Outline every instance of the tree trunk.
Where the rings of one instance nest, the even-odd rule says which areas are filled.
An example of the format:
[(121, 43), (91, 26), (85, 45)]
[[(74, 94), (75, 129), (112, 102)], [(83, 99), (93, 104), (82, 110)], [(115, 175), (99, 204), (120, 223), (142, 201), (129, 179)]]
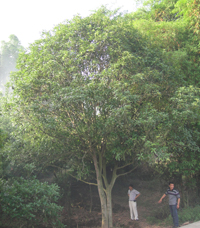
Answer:
[(93, 158), (96, 174), (97, 179), (98, 191), (100, 199), (101, 204), (102, 220), (102, 228), (109, 228), (108, 221), (107, 205), (106, 200), (106, 195), (104, 191), (102, 179), (100, 170), (99, 169), (97, 159), (95, 154), (93, 157)]
[(102, 228), (109, 228), (108, 219), (108, 213), (107, 209), (106, 196), (104, 192), (104, 190), (100, 189), (98, 185), (98, 189), (101, 203), (102, 220)]
[(91, 185), (89, 185), (90, 191), (90, 214), (92, 211), (93, 201), (93, 197)]
[[(111, 228), (113, 227), (112, 212), (112, 193), (111, 195), (112, 189), (117, 178), (116, 171), (117, 173), (117, 165), (115, 165), (110, 183), (108, 183), (106, 172), (106, 164), (104, 160), (102, 163), (102, 157), (100, 157), (100, 166), (99, 166), (96, 155), (94, 153), (93, 158), (94, 163), (97, 179), (97, 183), (99, 195), (101, 203), (102, 219), (102, 228)], [(104, 189), (103, 181), (104, 181), (105, 187), (107, 189)], [(103, 169), (103, 173), (102, 175), (102, 171)]]
[(113, 190), (109, 188), (106, 192), (107, 194), (106, 193), (107, 199), (107, 207), (108, 221), (109, 228), (112, 228), (113, 227), (112, 212), (112, 197), (111, 192)]

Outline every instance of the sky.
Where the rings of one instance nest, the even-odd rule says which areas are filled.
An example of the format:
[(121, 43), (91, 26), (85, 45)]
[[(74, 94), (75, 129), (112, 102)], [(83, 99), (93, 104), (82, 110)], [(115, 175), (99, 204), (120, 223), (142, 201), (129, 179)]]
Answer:
[(136, 4), (134, 0), (33, 0), (0, 0), (0, 41), (4, 40), (8, 42), (8, 37), (12, 34), (16, 35), (21, 42), (24, 47), (28, 47), (29, 44), (34, 42), (34, 40), (39, 39), (43, 30), (47, 31), (52, 29), (56, 25), (68, 19), (69, 20), (73, 18), (73, 16), (79, 14), (84, 17), (89, 15), (93, 10), (97, 9), (102, 5), (106, 5), (110, 9), (115, 9), (121, 6), (121, 10), (124, 11), (131, 12), (136, 10)]

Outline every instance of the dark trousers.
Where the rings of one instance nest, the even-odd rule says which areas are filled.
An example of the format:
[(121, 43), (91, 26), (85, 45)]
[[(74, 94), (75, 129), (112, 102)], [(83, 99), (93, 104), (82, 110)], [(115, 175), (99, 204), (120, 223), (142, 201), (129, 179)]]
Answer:
[(177, 205), (169, 205), (170, 209), (171, 215), (173, 219), (174, 226), (177, 227), (179, 226), (179, 222), (177, 210)]

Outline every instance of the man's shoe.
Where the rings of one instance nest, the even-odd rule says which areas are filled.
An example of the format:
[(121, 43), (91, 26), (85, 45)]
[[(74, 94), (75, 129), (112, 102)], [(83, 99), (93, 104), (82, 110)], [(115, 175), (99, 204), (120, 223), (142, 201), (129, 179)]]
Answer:
[(134, 219), (137, 221), (139, 221), (139, 219)]

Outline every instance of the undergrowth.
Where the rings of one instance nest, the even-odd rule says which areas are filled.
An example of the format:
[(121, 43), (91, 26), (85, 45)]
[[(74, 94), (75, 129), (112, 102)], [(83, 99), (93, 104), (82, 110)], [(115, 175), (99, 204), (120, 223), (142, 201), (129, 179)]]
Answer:
[[(168, 207), (164, 207), (161, 209), (153, 211), (151, 216), (147, 217), (147, 222), (152, 225), (154, 224), (161, 225), (169, 225), (173, 224), (173, 220), (170, 214), (169, 208)], [(200, 219), (200, 206), (198, 205), (194, 207), (189, 207), (178, 210), (179, 223), (180, 225), (186, 222), (190, 222), (190, 223), (199, 221)]]

